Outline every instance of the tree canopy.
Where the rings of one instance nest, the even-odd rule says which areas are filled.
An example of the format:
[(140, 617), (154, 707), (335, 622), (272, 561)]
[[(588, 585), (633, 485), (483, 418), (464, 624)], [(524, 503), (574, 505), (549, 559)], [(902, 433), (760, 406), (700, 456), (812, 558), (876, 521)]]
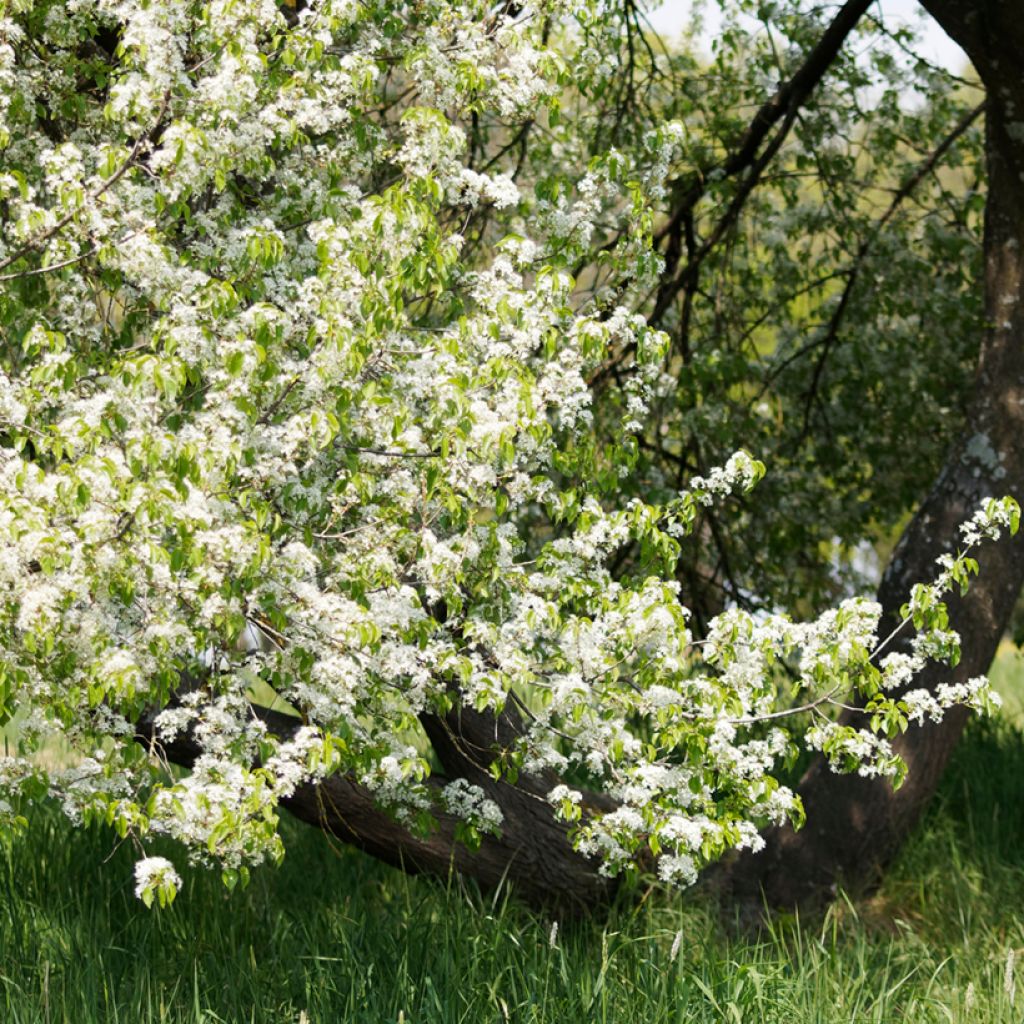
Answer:
[(926, 492), (972, 409), (971, 373), (983, 334), (981, 88), (912, 56), (910, 40), (852, 1), (835, 12), (795, 3), (731, 4), (712, 55), (659, 41), (633, 0), (571, 3), (212, 0), (9, 0), (0, 19), (0, 705), (19, 747), (0, 762), (5, 820), (23, 823), (34, 801), (55, 795), (75, 821), (104, 820), (139, 846), (138, 893), (149, 902), (173, 898), (177, 875), (169, 860), (145, 856), (150, 836), (168, 834), (234, 884), (255, 864), (284, 854), (276, 825), (282, 805), (387, 859), (433, 870), (489, 863), (493, 882), (533, 843), (541, 897), (570, 863), (580, 876), (563, 894), (587, 901), (624, 871), (647, 870), (684, 885), (729, 849), (760, 849), (765, 827), (802, 820), (802, 798), (782, 778), (803, 750), (821, 752), (833, 770), (900, 781), (906, 764), (892, 738), (956, 705), (993, 706), (983, 671), (917, 684), (927, 665), (956, 666), (961, 646), (943, 602), (978, 570), (976, 545), (1018, 525), (1011, 466), (997, 432), (972, 428), (955, 456), (976, 483), (948, 507), (955, 520), (899, 580), (899, 599), (868, 600), (858, 558), (890, 538)]

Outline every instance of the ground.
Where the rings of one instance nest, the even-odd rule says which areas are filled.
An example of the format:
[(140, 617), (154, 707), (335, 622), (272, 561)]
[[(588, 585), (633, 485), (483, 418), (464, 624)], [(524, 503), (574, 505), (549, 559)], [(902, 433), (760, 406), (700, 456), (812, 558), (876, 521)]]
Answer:
[(1008, 701), (1003, 721), (972, 723), (929, 814), (876, 896), (868, 901), (839, 900), (822, 920), (780, 919), (760, 938), (738, 936), (697, 901), (659, 892), (629, 894), (604, 921), (569, 924), (531, 915), (504, 894), (486, 899), (453, 878), (448, 886), (404, 876), (297, 825), (282, 868), (257, 871), (249, 888), (229, 895), (214, 875), (186, 871), (185, 887), (169, 911), (146, 911), (132, 893), (132, 849), (114, 846), (109, 832), (74, 832), (54, 815), (0, 848), (0, 1018), (12, 1024), (124, 1024), (226, 1022), (347, 1022), (426, 1024), (497, 1022), (808, 1022), (1017, 1022), (1024, 1011), (1024, 975), (1017, 995), (1017, 951), (1024, 952), (1024, 818), (1024, 663), (1005, 646), (992, 676)]

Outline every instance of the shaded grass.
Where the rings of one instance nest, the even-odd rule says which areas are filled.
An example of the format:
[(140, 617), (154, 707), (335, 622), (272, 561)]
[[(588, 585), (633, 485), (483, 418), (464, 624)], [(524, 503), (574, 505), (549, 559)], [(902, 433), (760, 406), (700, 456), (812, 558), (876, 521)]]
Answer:
[[(187, 870), (180, 898), (167, 911), (147, 912), (131, 893), (132, 852), (101, 831), (74, 832), (56, 815), (45, 817), (26, 835), (4, 843), (0, 857), (0, 1019), (11, 1022), (296, 1022), (303, 1011), (310, 1022), (644, 1021), (685, 1022), (1019, 1021), (1024, 1010), (1024, 990), (1014, 1012), (1004, 985), (1007, 950), (1024, 950), (1024, 802), (1024, 741), (1008, 723), (976, 723), (961, 746), (935, 807), (876, 897), (857, 906), (842, 900), (815, 925), (783, 918), (758, 940), (730, 935), (706, 908), (661, 892), (617, 907), (604, 922), (562, 923), (551, 946), (551, 921), (530, 914), (505, 896), (489, 900), (454, 880), (447, 886), (395, 873), (354, 852), (335, 849), (309, 830), (289, 826), (289, 853), (282, 868), (257, 871), (249, 889), (229, 895), (212, 874)], [(670, 955), (676, 933), (681, 933), (677, 958)]]
[(0, 841), (0, 1021), (16, 1024), (102, 1024), (290, 1022), (408, 1022), (773, 1022), (820, 1024), (862, 1022), (1018, 1022), (1024, 1018), (1024, 975), (1013, 1007), (1007, 984), (1007, 956), (1024, 948), (1024, 739), (1011, 719), (972, 723), (930, 812), (875, 898), (855, 904), (841, 898), (821, 921), (779, 918), (757, 939), (735, 935), (699, 902), (656, 891), (620, 903), (603, 921), (561, 922), (552, 945), (551, 920), (528, 913), (505, 893), (489, 899), (453, 878), (448, 885), (404, 876), (286, 821), (288, 855), (281, 869), (257, 870), (248, 889), (227, 894), (216, 875), (183, 868), (184, 888), (171, 909), (148, 912), (132, 894), (132, 851), (101, 830), (74, 831), (56, 814), (42, 816), (26, 835)]

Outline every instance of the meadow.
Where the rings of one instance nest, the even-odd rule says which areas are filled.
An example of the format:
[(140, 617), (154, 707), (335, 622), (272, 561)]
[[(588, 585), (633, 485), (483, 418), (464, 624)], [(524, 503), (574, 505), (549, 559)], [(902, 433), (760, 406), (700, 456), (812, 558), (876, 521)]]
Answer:
[(452, 878), (448, 885), (402, 875), (290, 822), (288, 853), (282, 867), (258, 870), (248, 888), (228, 895), (216, 875), (186, 870), (184, 887), (171, 908), (148, 912), (132, 893), (132, 850), (103, 831), (76, 832), (56, 815), (42, 816), (26, 834), (0, 841), (0, 1019), (8, 1024), (257, 1024), (548, 1022), (776, 1022), (816, 1024), (864, 1022), (1020, 1022), (1024, 1013), (1024, 900), (1024, 672), (1017, 654), (1005, 653), (992, 676), (1008, 700), (1002, 719), (971, 723), (933, 806), (875, 896), (857, 902), (843, 897), (818, 920), (781, 917), (759, 936), (743, 935), (696, 898), (658, 891), (631, 894), (601, 920), (557, 922), (524, 910), (508, 892), (486, 897)]

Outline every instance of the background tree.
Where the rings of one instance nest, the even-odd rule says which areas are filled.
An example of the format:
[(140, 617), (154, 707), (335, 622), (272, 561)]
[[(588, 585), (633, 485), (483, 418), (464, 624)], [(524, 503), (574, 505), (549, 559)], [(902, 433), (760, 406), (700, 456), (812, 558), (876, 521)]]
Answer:
[[(102, 817), (144, 849), (148, 833), (170, 833), (234, 882), (279, 848), (278, 805), (396, 864), (445, 874), (454, 865), (491, 886), (510, 876), (529, 899), (586, 905), (609, 897), (615, 876), (643, 865), (684, 884), (728, 849), (758, 849), (765, 825), (801, 817), (801, 803), (776, 777), (798, 737), (837, 769), (899, 779), (904, 765), (886, 739), (952, 705), (989, 706), (982, 678), (1020, 582), (1004, 558), (963, 606), (975, 671), (904, 694), (929, 663), (960, 656), (941, 598), (976, 569), (966, 550), (1017, 520), (1013, 502), (978, 501), (1014, 486), (1011, 319), (994, 321), (981, 350), (983, 386), (972, 395), (962, 381), (982, 322), (974, 285), (978, 99), (916, 60), (854, 1), (831, 16), (793, 4), (757, 8), (765, 28), (751, 33), (739, 4), (709, 66), (658, 48), (635, 5), (323, 4), (285, 8), (253, 3), (12, 3), (3, 22), (3, 373), (0, 377), (3, 688), (25, 752), (57, 736), (81, 758), (63, 771), (22, 756), (1, 763), (11, 820), (44, 791), (59, 794), (72, 817)], [(878, 605), (849, 598), (855, 543), (888, 535), (932, 475), (966, 414), (969, 432), (902, 543)], [(782, 836), (756, 865), (816, 862), (816, 891), (849, 865), (812, 841)], [(991, 257), (997, 186), (989, 98), (987, 273), (989, 318), (1019, 279)], [(887, 855), (935, 779), (944, 752), (927, 761), (864, 864)], [(174, 897), (174, 867), (151, 857), (138, 866), (143, 899)], [(739, 444), (769, 458), (777, 482), (764, 506), (743, 497), (764, 470)], [(882, 613), (916, 629), (899, 651), (875, 633)], [(817, 807), (833, 776), (812, 768), (806, 800)], [(825, 712), (860, 695), (868, 710), (835, 723)], [(867, 58), (844, 49), (855, 31), (876, 45)], [(741, 861), (731, 877), (750, 890), (763, 882)], [(931, 101), (909, 111), (898, 97), (913, 85)], [(862, 819), (856, 792), (834, 804)], [(812, 727), (785, 730), (802, 707)]]
[[(930, 1), (924, 5), (970, 57), (986, 88), (984, 267), (985, 326), (965, 422), (925, 500), (902, 535), (878, 591), (890, 622), (898, 615), (899, 588), (944, 547), (945, 531), (977, 494), (995, 485), (1018, 491), (1023, 478), (1019, 447), (1022, 338), (1021, 290), (1024, 280), (1019, 244), (1024, 224), (1024, 146), (1015, 127), (1023, 96), (1018, 78), (1009, 70), (1014, 56), (1024, 52), (1024, 35), (1009, 3), (996, 0), (981, 4)], [(965, 722), (955, 714), (936, 729), (903, 737), (899, 749), (910, 765), (912, 782), (898, 792), (825, 776), (818, 764), (810, 769), (798, 787), (810, 815), (822, 811), (813, 828), (799, 838), (784, 832), (774, 837), (769, 854), (760, 864), (739, 864), (731, 881), (747, 899), (764, 892), (774, 904), (819, 901), (840, 882), (863, 885), (874, 880), (912, 827), (935, 788)], [(982, 587), (956, 606), (953, 617), (959, 631), (973, 639), (957, 672), (968, 674), (990, 664), (1008, 624), (1024, 578), (1022, 559), (1006, 551)], [(927, 672), (922, 682), (935, 685)]]

